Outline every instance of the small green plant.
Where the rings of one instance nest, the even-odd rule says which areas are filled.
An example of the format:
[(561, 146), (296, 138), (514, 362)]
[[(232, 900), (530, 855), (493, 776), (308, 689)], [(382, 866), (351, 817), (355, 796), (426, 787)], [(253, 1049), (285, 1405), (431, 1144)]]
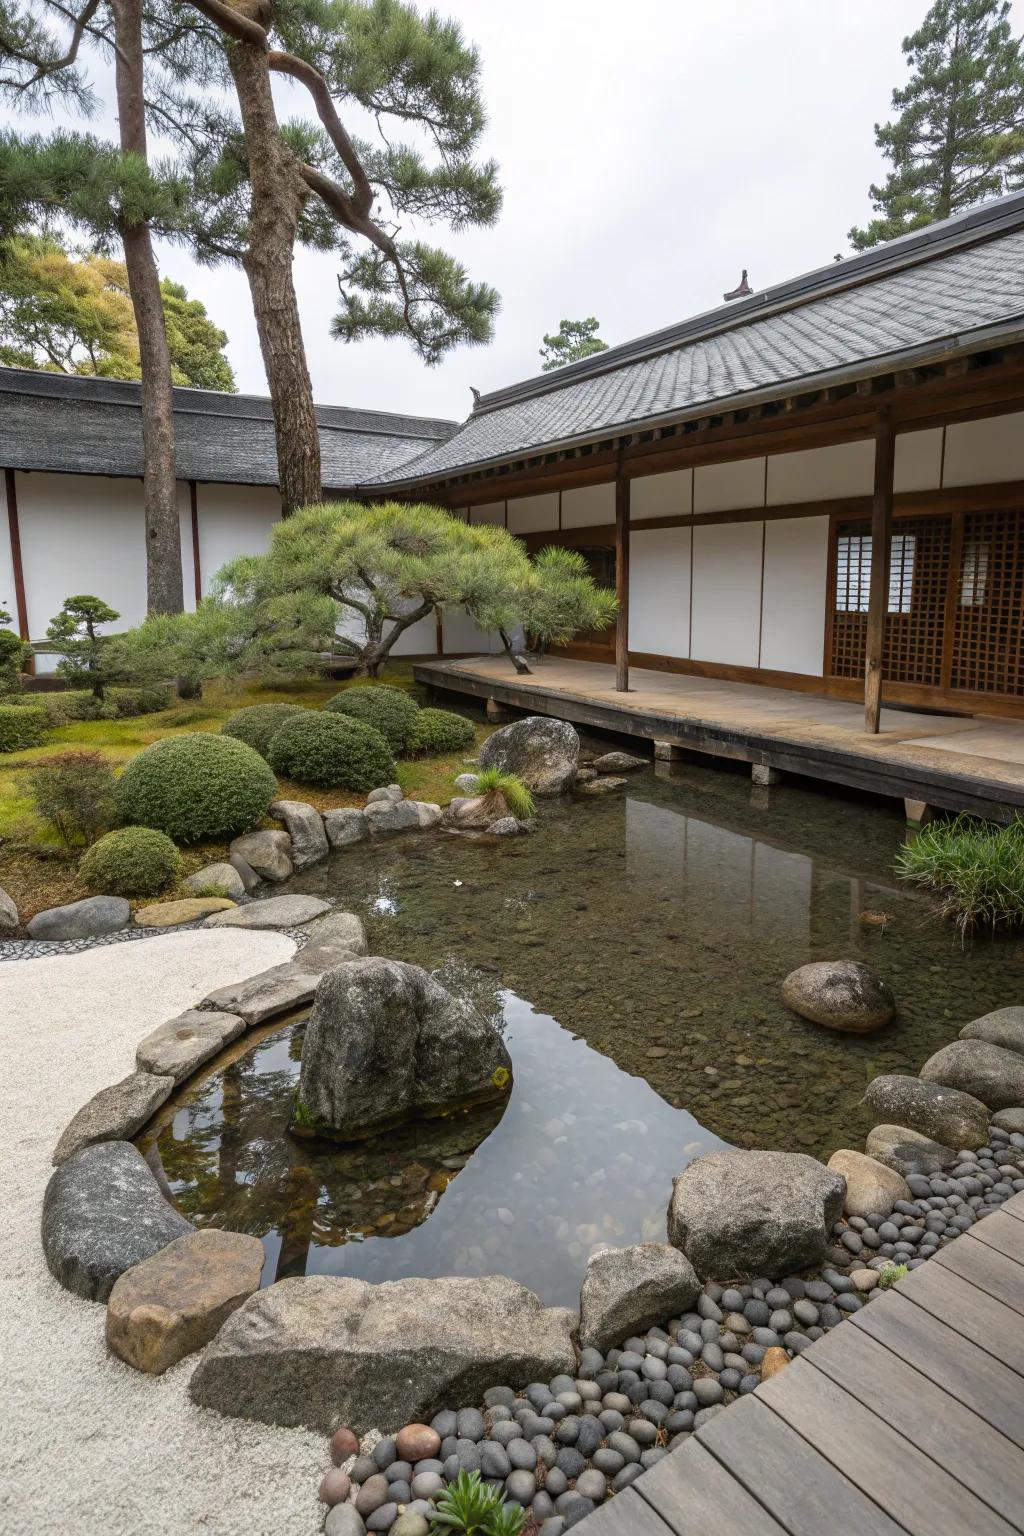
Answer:
[(386, 684), (365, 684), (346, 688), (326, 702), (324, 708), (329, 711), (341, 713), (360, 720), (380, 731), (396, 756), (404, 751), (415, 728), (420, 712), (419, 707), (409, 693)]
[(524, 1524), (525, 1514), (520, 1505), (504, 1504), (499, 1489), (483, 1484), (478, 1471), (468, 1473), (463, 1470), (437, 1499), (431, 1515), (433, 1532), (454, 1532), (461, 1536), (517, 1536)]
[(0, 704), (0, 753), (12, 752), (39, 745), (42, 741), (48, 724), (47, 716), (43, 709), (23, 705)]
[(482, 769), (477, 775), (477, 794), (501, 793), (511, 814), (521, 820), (529, 819), (534, 813), (535, 805), (533, 794), (518, 776), (504, 772), (496, 767)]
[(305, 712), (301, 706), (282, 702), (244, 707), (232, 714), (221, 727), (221, 733), (245, 742), (263, 757), (267, 757), (270, 741), (287, 719)]
[(27, 785), (40, 817), (51, 824), (68, 847), (93, 842), (100, 832), (115, 825), (118, 819), (115, 791), (116, 781), (112, 763), (99, 752), (81, 750), (60, 753), (46, 759), (26, 776)]
[(432, 708), (423, 708), (419, 712), (408, 740), (408, 753), (429, 756), (441, 756), (463, 750), (474, 742), (475, 736), (474, 724), (465, 717), (454, 712)]
[(239, 740), (213, 733), (200, 732), (163, 737), (146, 748), (129, 762), (117, 782), (116, 793), (121, 820), (159, 830), (181, 843), (230, 838), (257, 825), (277, 795), (277, 783), (269, 766), (254, 750)]
[(159, 831), (137, 826), (116, 830), (99, 839), (83, 856), (79, 866), (80, 876), (90, 889), (105, 894), (125, 896), (145, 896), (159, 894), (179, 878), (184, 867), (181, 855), (169, 837)]
[(390, 747), (379, 731), (364, 722), (343, 714), (314, 711), (304, 711), (286, 720), (272, 738), (268, 750), (268, 759), (274, 771), (301, 784), (325, 787), (336, 787), (365, 792), (393, 781), (395, 766)]
[(963, 934), (975, 928), (1019, 927), (1024, 925), (1024, 819), (1018, 817), (1004, 828), (964, 814), (948, 821), (936, 822), (922, 829), (897, 855), (896, 870), (906, 881), (937, 892), (943, 913), (955, 921)]
[(888, 1289), (895, 1285), (908, 1274), (908, 1265), (901, 1263), (888, 1263), (880, 1269), (878, 1276), (878, 1284), (881, 1289)]

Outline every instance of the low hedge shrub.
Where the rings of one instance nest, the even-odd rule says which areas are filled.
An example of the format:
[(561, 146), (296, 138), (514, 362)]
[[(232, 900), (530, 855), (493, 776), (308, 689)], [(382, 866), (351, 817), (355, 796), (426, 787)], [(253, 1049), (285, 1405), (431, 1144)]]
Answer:
[(325, 709), (358, 719), (379, 731), (397, 756), (405, 750), (420, 713), (419, 706), (408, 693), (386, 684), (352, 686), (341, 691), (326, 703)]
[(180, 879), (184, 866), (179, 850), (165, 833), (142, 826), (130, 826), (113, 831), (102, 837), (87, 850), (79, 863), (79, 873), (84, 883), (92, 890), (106, 894), (124, 896), (142, 896), (159, 894)]
[(117, 802), (122, 821), (161, 830), (179, 843), (228, 838), (250, 830), (261, 820), (278, 793), (273, 772), (259, 754), (243, 742), (224, 735), (200, 732), (166, 737), (150, 745), (129, 762), (117, 783)]
[(0, 753), (12, 752), (39, 745), (42, 741), (49, 723), (46, 713), (41, 709), (21, 704), (2, 704), (0, 708)]
[(171, 707), (174, 701), (173, 691), (169, 685), (151, 684), (142, 686), (122, 687), (111, 687), (106, 690), (106, 700), (112, 702), (119, 718), (129, 718), (163, 711)]
[(323, 787), (336, 787), (365, 792), (393, 781), (395, 765), (391, 749), (382, 734), (373, 727), (349, 715), (323, 711), (304, 711), (284, 722), (271, 740), (267, 758), (275, 771), (299, 783)]
[(475, 729), (471, 721), (457, 713), (435, 708), (424, 708), (419, 711), (408, 744), (409, 753), (436, 756), (444, 755), (465, 749), (475, 741)]
[(249, 706), (236, 711), (221, 725), (221, 733), (243, 741), (266, 759), (270, 742), (274, 734), (287, 719), (301, 713), (309, 713), (301, 706), (282, 702)]

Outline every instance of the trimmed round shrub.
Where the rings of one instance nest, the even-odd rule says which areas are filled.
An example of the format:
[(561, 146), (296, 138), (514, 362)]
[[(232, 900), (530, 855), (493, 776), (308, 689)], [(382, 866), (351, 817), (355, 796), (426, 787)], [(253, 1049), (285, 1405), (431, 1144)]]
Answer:
[(278, 793), (274, 775), (262, 757), (245, 743), (230, 737), (208, 733), (192, 733), (166, 737), (150, 745), (129, 762), (117, 783), (117, 802), (122, 821), (158, 829), (181, 843), (228, 838), (249, 830), (260, 821)]
[(379, 731), (357, 719), (336, 713), (304, 711), (285, 722), (271, 740), (268, 752), (269, 761), (277, 773), (303, 784), (325, 787), (336, 787), (365, 792), (394, 780), (395, 765), (391, 749)]
[(475, 728), (470, 720), (454, 712), (435, 708), (424, 708), (419, 711), (408, 745), (410, 752), (425, 755), (444, 755), (465, 749), (475, 741)]
[(106, 834), (88, 849), (80, 861), (79, 872), (86, 885), (92, 890), (106, 894), (124, 896), (144, 896), (158, 894), (181, 877), (184, 865), (179, 851), (165, 833), (141, 826), (129, 826)]
[(43, 709), (28, 705), (0, 704), (0, 753), (11, 752), (39, 745), (43, 740), (49, 719)]
[(287, 703), (267, 703), (243, 708), (231, 715), (221, 727), (221, 733), (242, 741), (259, 753), (261, 757), (267, 758), (270, 741), (285, 720), (297, 714), (310, 712), (301, 706)]
[(420, 712), (419, 707), (409, 693), (385, 684), (354, 686), (341, 691), (326, 703), (325, 709), (355, 718), (373, 727), (381, 733), (395, 754), (400, 754), (406, 747)]

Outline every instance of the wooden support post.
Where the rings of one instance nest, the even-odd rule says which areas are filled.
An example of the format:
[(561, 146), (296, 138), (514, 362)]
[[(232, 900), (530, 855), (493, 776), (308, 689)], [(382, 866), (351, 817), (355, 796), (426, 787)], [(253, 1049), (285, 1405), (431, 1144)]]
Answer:
[(615, 486), (616, 595), (618, 604), (615, 639), (616, 691), (629, 691), (629, 652), (628, 647), (630, 559), (630, 482), (626, 473), (623, 456), (620, 450)]
[(16, 492), (15, 471), (7, 467), (4, 471), (6, 502), (14, 586), (15, 616), (20, 639), (27, 641), (30, 637), (20, 538), (20, 530)]
[(888, 606), (893, 487), (894, 435), (891, 419), (887, 412), (880, 412), (875, 437), (875, 457), (871, 531), (871, 566), (865, 654), (865, 731), (872, 734), (878, 733), (881, 703), (886, 615)]
[(200, 550), (200, 541), (197, 484), (196, 480), (189, 480), (190, 504), (190, 521), (193, 557), (193, 573), (195, 601), (197, 608), (202, 601), (203, 591)]

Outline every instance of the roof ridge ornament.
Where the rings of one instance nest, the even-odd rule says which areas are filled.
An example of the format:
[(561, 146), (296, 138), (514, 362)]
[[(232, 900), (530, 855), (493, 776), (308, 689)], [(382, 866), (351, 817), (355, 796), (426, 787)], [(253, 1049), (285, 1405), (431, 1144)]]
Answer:
[(737, 299), (749, 296), (755, 291), (750, 286), (748, 282), (748, 272), (745, 267), (742, 271), (740, 283), (733, 289), (724, 293), (723, 298), (725, 302), (730, 302)]

